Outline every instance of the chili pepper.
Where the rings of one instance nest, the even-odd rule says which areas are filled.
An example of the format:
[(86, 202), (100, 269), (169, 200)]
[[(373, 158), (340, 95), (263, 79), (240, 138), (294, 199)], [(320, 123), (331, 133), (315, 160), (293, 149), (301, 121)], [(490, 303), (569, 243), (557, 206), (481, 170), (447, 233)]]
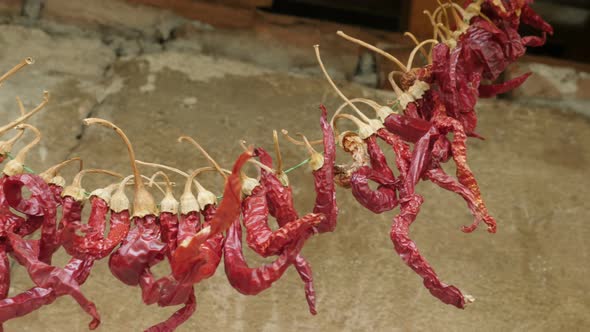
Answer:
[[(254, 183), (254, 188), (247, 188), (244, 184), (244, 192), (247, 196), (243, 199), (242, 206), (243, 221), (247, 231), (247, 242), (251, 249), (264, 257), (280, 254), (287, 245), (300, 238), (313, 227), (317, 225), (318, 220), (313, 220), (299, 219), (288, 223), (273, 232), (268, 225), (268, 205), (266, 197), (266, 190), (257, 180), (251, 179)], [(306, 223), (303, 221), (313, 221), (317, 223)]]
[[(71, 221), (66, 224), (61, 234), (62, 244), (68, 253), (74, 257), (81, 259), (101, 259), (109, 255), (114, 248), (125, 238), (131, 225), (125, 220), (119, 220), (120, 215), (115, 212), (111, 213), (109, 233), (105, 238), (104, 234), (106, 217), (109, 211), (109, 205), (111, 198), (111, 193), (115, 188), (115, 184), (103, 189), (97, 189), (90, 194), (91, 210), (86, 228), (78, 221)], [(119, 174), (108, 171), (100, 170), (89, 169), (79, 172), (74, 179), (72, 185), (66, 188), (63, 193), (63, 197), (71, 197), (75, 200), (82, 201), (84, 197), (84, 189), (81, 188), (80, 183), (83, 175), (89, 173), (101, 173), (121, 177)], [(118, 193), (122, 192), (125, 182), (119, 185)], [(86, 234), (82, 236), (76, 234), (77, 230), (82, 230)]]
[[(237, 218), (227, 232), (226, 240), (224, 246), (224, 259), (225, 271), (229, 281), (232, 286), (241, 293), (247, 295), (255, 295), (270, 287), (276, 281), (281, 277), (286, 270), (293, 262), (296, 256), (303, 245), (305, 238), (293, 244), (294, 250), (285, 250), (275, 261), (257, 268), (249, 268), (242, 253), (241, 230), (240, 218)], [(308, 215), (309, 218), (314, 218), (314, 215)]]
[[(58, 268), (49, 265), (40, 260), (44, 257), (52, 258), (44, 250), (42, 238), (37, 248), (32, 241), (23, 240), (19, 235), (9, 232), (8, 237), (12, 249), (12, 253), (21, 265), (25, 266), (32, 280), (40, 287), (53, 289), (57, 296), (68, 294), (72, 296), (81, 306), (86, 311), (94, 318), (90, 325), (91, 330), (99, 324), (100, 320), (93, 303), (87, 300), (80, 291), (78, 283), (70, 278), (68, 272)], [(51, 198), (51, 192), (43, 180), (36, 176), (28, 174), (14, 175), (5, 181), (4, 189), (5, 195), (8, 191), (7, 199), (12, 191), (6, 189), (12, 186), (26, 186), (39, 204), (38, 208), (45, 219), (53, 219), (53, 224), (55, 228), (55, 203)], [(44, 220), (44, 225), (48, 224)]]
[(165, 321), (151, 327), (146, 330), (146, 332), (162, 332), (173, 331), (179, 326), (191, 317), (194, 312), (195, 312), (197, 307), (196, 302), (196, 298), (191, 288), (191, 292), (185, 306), (177, 311), (170, 317)]
[[(23, 316), (36, 310), (44, 305), (48, 305), (54, 302), (59, 295), (53, 288), (35, 287), (12, 297), (0, 300), (0, 324), (8, 320)], [(84, 261), (76, 259), (72, 259), (64, 268), (63, 271), (69, 274), (71, 278), (80, 285), (83, 284), (89, 275), (90, 270), (93, 264), (93, 260)]]
[(310, 165), (313, 171), (316, 197), (313, 213), (324, 214), (325, 220), (315, 228), (321, 233), (334, 231), (336, 227), (338, 208), (336, 202), (336, 197), (335, 186), (333, 181), (334, 173), (336, 147), (335, 142), (333, 129), (327, 119), (327, 110), (322, 104), (320, 107), (321, 112), (320, 125), (323, 136), (323, 143), (324, 151), (323, 156), (315, 151), (305, 136), (302, 136), (310, 153)]
[(168, 248), (166, 252), (169, 259), (171, 258), (171, 254), (176, 248), (179, 228), (178, 227), (179, 223), (178, 218), (178, 212), (179, 202), (174, 197), (172, 191), (172, 184), (166, 173), (159, 171), (153, 175), (152, 180), (157, 176), (160, 175), (165, 178), (166, 186), (166, 193), (160, 204), (160, 214), (159, 218), (162, 241), (167, 244)]
[[(144, 270), (153, 265), (164, 258), (166, 246), (160, 239), (160, 230), (157, 221), (157, 209), (153, 198), (145, 187), (135, 161), (135, 154), (132, 146), (128, 138), (120, 128), (105, 120), (94, 118), (89, 118), (84, 120), (85, 125), (97, 124), (114, 130), (126, 145), (133, 172), (134, 188), (133, 213), (131, 223), (135, 223), (136, 227), (130, 230), (119, 248), (109, 257), (109, 267), (114, 276), (126, 284), (131, 285), (137, 285)], [(129, 211), (128, 200), (122, 195), (121, 200), (117, 202), (111, 202), (111, 208), (117, 212)]]
[(9, 290), (10, 286), (10, 263), (8, 259), (6, 244), (2, 243), (0, 246), (0, 300), (5, 299), (8, 295)]
[(532, 73), (525, 73), (525, 74), (505, 82), (499, 84), (485, 85), (479, 85), (479, 97), (484, 98), (488, 98), (493, 97), (499, 94), (503, 94), (511, 90), (518, 88), (521, 84), (525, 82), (526, 80)]
[[(371, 167), (365, 164), (364, 157), (360, 161), (352, 171), (350, 177), (350, 185), (352, 189), (352, 193), (355, 198), (361, 205), (375, 213), (380, 213), (391, 210), (397, 206), (398, 202), (396, 188), (397, 181), (388, 165), (383, 153), (376, 141), (376, 136), (374, 134), (357, 143), (345, 143), (345, 140), (351, 141), (351, 135), (344, 136), (342, 140), (342, 146), (347, 145), (347, 150), (354, 155), (358, 153), (358, 149), (366, 150), (368, 154), (367, 158), (370, 160)], [(364, 125), (357, 119), (352, 116), (344, 114), (335, 114), (336, 119), (341, 117), (353, 120), (360, 126)], [(368, 184), (369, 180), (375, 181), (379, 187), (375, 190), (371, 189)]]
[(466, 304), (473, 301), (472, 297), (468, 295), (463, 295), (460, 290), (453, 286), (446, 285), (439, 280), (435, 272), (420, 254), (414, 242), (408, 236), (409, 226), (414, 222), (424, 198), (419, 195), (414, 194), (401, 200), (401, 212), (394, 219), (390, 234), (395, 250), (405, 263), (424, 279), (424, 286), (436, 297), (446, 304), (451, 304), (459, 308), (464, 308)]
[[(266, 196), (270, 215), (275, 218), (279, 227), (283, 227), (288, 223), (300, 218), (294, 207), (292, 192), (292, 188), (288, 185), (288, 179), (286, 175), (282, 170), (282, 160), (278, 143), (278, 137), (275, 140), (275, 150), (279, 164), (277, 168), (278, 175), (273, 172), (267, 172), (264, 167), (261, 169), (260, 182), (266, 187)], [(301, 279), (304, 283), (304, 289), (310, 313), (313, 315), (317, 314), (316, 305), (316, 294), (313, 283), (313, 274), (310, 263), (302, 256), (299, 253), (295, 258), (294, 265)], [(270, 169), (273, 167), (272, 158), (263, 148), (255, 148), (255, 155), (259, 157), (260, 162)], [(273, 138), (277, 136), (273, 135)]]
[[(56, 231), (56, 214), (57, 206), (53, 198), (52, 193), (47, 185), (42, 179), (35, 175), (27, 174), (9, 176), (3, 183), (3, 192), (7, 203), (16, 210), (27, 215), (28, 217), (26, 224), (19, 226), (14, 230), (21, 234), (31, 233), (41, 225), (41, 237), (39, 241), (39, 261), (50, 264), (53, 253), (59, 248), (59, 241)], [(21, 190), (23, 186), (27, 187), (32, 195), (29, 199), (23, 199), (21, 195)]]
[(252, 156), (252, 152), (248, 151), (241, 154), (234, 164), (231, 174), (226, 182), (224, 190), (223, 198), (218, 209), (209, 226), (204, 228), (193, 236), (185, 239), (177, 248), (172, 257), (172, 269), (175, 276), (183, 275), (196, 258), (194, 254), (202, 243), (207, 239), (219, 234), (228, 228), (232, 221), (239, 216), (241, 201), (241, 189), (240, 170), (247, 161)]
[[(131, 285), (135, 285), (139, 284), (141, 276), (145, 269), (155, 264), (163, 259), (166, 249), (166, 245), (158, 240), (160, 236), (160, 232), (154, 215), (147, 215), (143, 217), (132, 216), (131, 222), (135, 223), (136, 227), (128, 231), (126, 236), (121, 245), (116, 251), (112, 253), (109, 259), (109, 267), (113, 275), (126, 284)], [(112, 211), (118, 213), (120, 217), (128, 217), (129, 213), (129, 203), (122, 195), (117, 197), (117, 202), (113, 196), (111, 207)], [(122, 220), (125, 224), (130, 222)]]
[[(41, 140), (41, 134), (36, 127), (26, 124), (20, 124), (17, 126), (31, 130), (35, 135), (34, 139), (19, 151), (15, 158), (7, 163), (2, 171), (8, 179), (4, 181), (3, 188), (5, 198), (7, 203), (20, 212), (30, 216), (38, 217), (43, 216), (43, 221), (41, 225), (41, 233), (39, 259), (43, 262), (50, 264), (52, 256), (59, 246), (59, 241), (56, 235), (56, 215), (57, 203), (54, 199), (51, 191), (45, 182), (39, 176), (23, 176), (16, 180), (12, 181), (12, 178), (23, 173), (27, 153)], [(21, 189), (25, 184), (33, 190), (35, 195), (28, 199), (22, 199), (21, 193)], [(37, 228), (40, 222), (40, 218), (32, 218), (31, 223), (20, 232), (25, 233)], [(46, 204), (52, 204), (52, 208), (42, 211), (39, 209)]]
[(353, 173), (351, 178), (352, 188), (352, 194), (359, 203), (366, 208), (375, 213), (380, 213), (394, 209), (398, 205), (397, 194), (395, 186), (388, 185), (390, 186), (379, 185), (378, 190), (373, 190), (369, 187), (368, 182), (369, 179), (374, 180), (381, 176), (377, 172), (366, 166), (363, 166)]

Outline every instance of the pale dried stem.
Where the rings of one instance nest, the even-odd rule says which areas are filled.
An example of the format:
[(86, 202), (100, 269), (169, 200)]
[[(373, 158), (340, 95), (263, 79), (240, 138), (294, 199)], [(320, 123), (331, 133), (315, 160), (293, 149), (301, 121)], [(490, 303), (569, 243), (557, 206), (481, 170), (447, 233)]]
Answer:
[(43, 101), (36, 107), (35, 108), (24, 115), (21, 116), (15, 120), (1, 127), (0, 128), (0, 136), (2, 135), (9, 130), (21, 123), (27, 120), (32, 116), (41, 110), (45, 107), (49, 100), (49, 92), (45, 91), (43, 97)]
[(402, 62), (392, 55), (384, 51), (359, 39), (350, 36), (341, 31), (338, 31), (337, 34), (342, 37), (348, 40), (361, 46), (371, 50), (379, 54), (380, 54), (393, 62), (398, 66), (404, 71), (407, 71), (407, 69)]
[[(420, 44), (420, 43), (416, 37), (415, 35), (410, 32), (405, 32), (404, 35), (405, 36), (409, 37), (415, 44), (416, 46)], [(420, 48), (420, 50), (425, 58), (427, 59), (430, 64), (432, 61), (430, 54), (423, 49), (425, 48)]]
[(220, 166), (207, 152), (198, 142), (191, 137), (187, 136), (182, 136), (178, 138), (178, 142), (187, 141), (195, 146), (205, 157), (218, 171), (223, 177), (226, 182), (228, 178), (226, 174), (225, 174)]
[(81, 184), (83, 177), (87, 174), (104, 174), (115, 177), (119, 178), (123, 178), (123, 175), (120, 174), (112, 171), (101, 169), (86, 169), (79, 171), (75, 176), (72, 182), (72, 186), (79, 188), (82, 188)]
[(418, 50), (423, 48), (426, 45), (430, 43), (431, 43), (434, 45), (438, 44), (438, 40), (434, 39), (429, 39), (422, 42), (415, 47), (411, 53), (409, 58), (408, 61), (407, 66), (410, 70), (412, 68), (414, 59), (416, 54)]
[(370, 119), (363, 114), (347, 97), (343, 94), (333, 81), (327, 71), (322, 62), (319, 49), (319, 45), (315, 45), (314, 47), (315, 49), (316, 57), (321, 69), (325, 76), (328, 81), (332, 87), (343, 100), (348, 103), (359, 116), (364, 120), (370, 123)]
[(20, 150), (14, 159), (17, 163), (24, 164), (25, 162), (26, 156), (29, 151), (36, 145), (39, 143), (42, 137), (41, 132), (35, 127), (31, 125), (27, 124), (18, 124), (17, 129), (25, 128), (31, 131), (35, 134), (35, 138), (28, 144)]
[(0, 77), (0, 84), (26, 66), (34, 63), (34, 60), (30, 57), (28, 57), (22, 60), (22, 61)]

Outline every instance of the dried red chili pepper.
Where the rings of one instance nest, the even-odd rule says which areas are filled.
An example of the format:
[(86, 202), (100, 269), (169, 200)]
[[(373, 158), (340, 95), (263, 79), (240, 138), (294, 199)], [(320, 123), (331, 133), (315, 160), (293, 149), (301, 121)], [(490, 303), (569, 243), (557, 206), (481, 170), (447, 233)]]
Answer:
[[(272, 256), (280, 254), (286, 246), (302, 237), (306, 232), (310, 231), (312, 227), (317, 226), (317, 220), (298, 219), (287, 223), (275, 231), (271, 230), (268, 224), (268, 217), (269, 213), (265, 187), (262, 186), (259, 181), (248, 177), (244, 182), (243, 191), (246, 197), (242, 200), (242, 206), (243, 222), (247, 232), (247, 242), (251, 249), (264, 257)], [(307, 223), (304, 221), (314, 221), (315, 223)]]
[[(114, 130), (123, 141), (127, 148), (133, 172), (134, 187), (133, 213), (131, 222), (137, 226), (130, 230), (119, 248), (109, 257), (109, 267), (113, 275), (126, 284), (131, 285), (139, 284), (141, 275), (145, 269), (164, 259), (166, 245), (160, 241), (160, 230), (157, 221), (157, 212), (156, 205), (152, 196), (146, 189), (135, 161), (135, 155), (132, 145), (123, 131), (113, 124), (103, 119), (91, 118), (84, 120), (85, 125), (97, 124)], [(128, 202), (122, 195), (120, 202), (111, 201), (111, 208), (116, 212), (129, 211)]]
[(223, 195), (224, 199), (222, 200), (218, 209), (209, 226), (204, 228), (192, 237), (188, 237), (179, 244), (174, 253), (171, 261), (172, 263), (173, 275), (178, 276), (183, 275), (189, 268), (192, 263), (196, 260), (195, 254), (202, 243), (208, 239), (226, 230), (237, 217), (240, 213), (241, 197), (241, 189), (240, 170), (247, 161), (252, 156), (252, 152), (248, 151), (241, 154), (234, 164), (231, 174), (226, 182)]
[[(282, 170), (282, 160), (277, 138), (275, 141), (275, 151), (279, 162), (276, 172), (267, 172), (264, 167), (261, 169), (260, 182), (266, 187), (266, 196), (270, 215), (275, 218), (279, 227), (300, 218), (294, 207), (292, 192), (292, 188), (288, 185), (288, 179), (286, 175)], [(305, 296), (308, 304), (310, 313), (313, 315), (317, 314), (316, 305), (316, 294), (313, 283), (313, 274), (310, 263), (302, 256), (299, 253), (295, 258), (294, 265), (301, 279), (304, 283)], [(274, 168), (272, 158), (263, 148), (255, 148), (255, 155), (259, 157), (260, 162), (270, 169)]]
[[(110, 209), (109, 205), (112, 191), (116, 188), (115, 184), (103, 189), (97, 189), (90, 194), (91, 210), (87, 225), (83, 225), (78, 221), (70, 221), (65, 224), (61, 234), (62, 244), (69, 254), (76, 258), (83, 259), (93, 259), (98, 260), (108, 256), (111, 252), (126, 236), (130, 228), (128, 219), (121, 220), (116, 212), (111, 213), (109, 232), (106, 238), (104, 235), (106, 219)], [(75, 200), (83, 201), (84, 197), (84, 190), (80, 185), (83, 175), (90, 173), (102, 173), (114, 176), (122, 177), (121, 175), (108, 171), (88, 169), (78, 173), (74, 179), (72, 185), (65, 188), (63, 194), (64, 198), (71, 197)], [(126, 182), (122, 182), (119, 187), (116, 195), (120, 195)], [(80, 230), (86, 235), (82, 236), (75, 233)]]
[[(225, 271), (229, 281), (232, 286), (241, 293), (247, 295), (255, 295), (269, 288), (276, 281), (281, 277), (288, 267), (292, 264), (304, 243), (306, 237), (292, 245), (292, 249), (285, 250), (275, 261), (257, 268), (249, 268), (243, 256), (241, 234), (242, 236), (240, 219), (237, 217), (227, 233), (226, 240), (224, 246), (224, 259)], [(308, 215), (303, 218), (317, 218), (317, 215)]]
[(446, 304), (451, 304), (459, 308), (464, 308), (467, 303), (473, 301), (473, 298), (468, 295), (463, 295), (456, 287), (447, 285), (441, 282), (435, 272), (420, 254), (414, 242), (408, 236), (409, 226), (414, 222), (424, 198), (419, 195), (414, 194), (410, 196), (402, 198), (401, 203), (401, 213), (395, 217), (391, 229), (390, 236), (396, 251), (406, 264), (424, 279), (424, 286), (436, 297)]
[(5, 242), (0, 245), (0, 300), (5, 299), (8, 295), (9, 290), (10, 286), (10, 264), (7, 253), (7, 248)]
[(334, 173), (336, 146), (334, 135), (334, 131), (327, 119), (327, 109), (322, 105), (320, 105), (321, 114), (320, 121), (320, 126), (322, 131), (323, 137), (322, 141), (324, 149), (323, 156), (314, 150), (312, 146), (305, 136), (302, 137), (310, 154), (310, 165), (312, 169), (314, 177), (314, 186), (316, 194), (316, 198), (313, 213), (324, 214), (325, 220), (314, 229), (321, 233), (335, 231), (337, 221), (338, 209), (336, 202), (336, 196), (334, 180)]
[[(40, 288), (50, 288), (59, 296), (68, 294), (74, 298), (81, 306), (86, 311), (94, 318), (90, 325), (91, 330), (99, 325), (100, 319), (93, 303), (87, 300), (80, 291), (78, 283), (71, 278), (71, 274), (67, 271), (44, 263), (41, 259), (44, 257), (51, 258), (51, 255), (43, 252), (43, 236), (38, 246), (35, 240), (24, 240), (19, 235), (9, 232), (8, 236), (13, 254), (19, 263), (25, 267), (31, 278)], [(47, 185), (42, 179), (35, 175), (28, 174), (14, 175), (4, 181), (3, 191), (9, 201), (19, 202), (21, 187), (26, 186), (31, 193), (31, 198), (28, 199), (29, 202), (33, 201), (38, 205), (34, 208), (39, 211), (43, 218), (53, 220), (52, 224), (55, 226), (56, 203), (52, 200), (52, 194)], [(50, 224), (44, 221), (44, 225)]]
[[(8, 320), (26, 315), (38, 309), (42, 306), (52, 304), (59, 295), (53, 288), (35, 287), (12, 297), (0, 300), (0, 324)], [(89, 275), (90, 270), (93, 264), (93, 260), (84, 261), (76, 259), (72, 259), (62, 270), (80, 285), (84, 283)]]

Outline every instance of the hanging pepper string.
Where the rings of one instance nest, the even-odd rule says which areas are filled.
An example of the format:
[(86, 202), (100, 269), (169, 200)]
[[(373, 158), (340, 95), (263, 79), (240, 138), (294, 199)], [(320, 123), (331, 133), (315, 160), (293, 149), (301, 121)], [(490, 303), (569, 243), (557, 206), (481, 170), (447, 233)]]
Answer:
[[(309, 163), (311, 158), (307, 158), (301, 162), (285, 170), (284, 173), (289, 173)], [(25, 171), (32, 174), (36, 174), (35, 171), (30, 168), (26, 166), (24, 166)], [(11, 160), (15, 158), (9, 153), (6, 154)], [(90, 193), (85, 191), (84, 193), (86, 197), (90, 197)], [(221, 199), (224, 197), (222, 196), (218, 196), (217, 199)]]

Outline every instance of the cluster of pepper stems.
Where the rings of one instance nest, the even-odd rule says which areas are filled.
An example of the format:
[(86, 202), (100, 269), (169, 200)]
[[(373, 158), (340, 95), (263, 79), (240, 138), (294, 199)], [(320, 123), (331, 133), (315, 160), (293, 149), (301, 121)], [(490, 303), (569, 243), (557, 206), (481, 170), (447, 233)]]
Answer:
[[(91, 118), (84, 121), (86, 125), (99, 125), (112, 129), (126, 144), (133, 173), (126, 177), (108, 170), (84, 169), (79, 157), (67, 160), (36, 175), (25, 166), (26, 155), (41, 139), (41, 133), (26, 121), (43, 109), (49, 100), (48, 92), (37, 107), (28, 112), (17, 97), (21, 116), (0, 128), (0, 136), (16, 129), (16, 135), (0, 143), (0, 163), (5, 162), (0, 180), (0, 324), (50, 304), (59, 296), (70, 295), (91, 318), (89, 329), (99, 326), (100, 317), (95, 305), (82, 294), (80, 287), (88, 278), (95, 261), (107, 258), (112, 275), (127, 285), (140, 287), (143, 303), (161, 306), (184, 305), (165, 321), (151, 327), (146, 331), (172, 331), (190, 317), (197, 308), (193, 285), (214, 275), (223, 257), (225, 272), (231, 285), (242, 294), (255, 295), (267, 289), (293, 264), (302, 280), (310, 312), (316, 315), (316, 301), (311, 266), (300, 253), (306, 241), (313, 235), (334, 231), (338, 212), (335, 193), (336, 185), (349, 189), (362, 206), (377, 214), (392, 210), (399, 205), (401, 210), (393, 219), (390, 235), (395, 250), (407, 265), (423, 278), (424, 286), (442, 302), (463, 308), (474, 299), (454, 286), (442, 283), (407, 234), (418, 213), (424, 197), (414, 191), (419, 180), (428, 180), (464, 199), (474, 218), (473, 223), (461, 230), (472, 233), (482, 221), (490, 233), (496, 232), (496, 222), (488, 212), (473, 174), (466, 161), (467, 137), (482, 138), (476, 132), (477, 117), (474, 108), (478, 97), (492, 97), (521, 85), (530, 74), (499, 84), (482, 84), (482, 79), (492, 83), (506, 67), (524, 54), (526, 46), (541, 46), (553, 29), (530, 8), (530, 1), (479, 0), (466, 2), (463, 7), (451, 2), (443, 3), (432, 13), (425, 11), (433, 26), (433, 38), (420, 42), (411, 33), (405, 33), (417, 44), (406, 64), (380, 49), (340, 32), (343, 38), (372, 50), (394, 62), (401, 70), (390, 73), (389, 79), (397, 98), (382, 105), (372, 100), (345, 97), (328, 75), (320, 58), (319, 47), (315, 47), (318, 62), (328, 81), (344, 101), (329, 121), (327, 108), (321, 106), (320, 126), (323, 139), (310, 142), (303, 134), (300, 141), (283, 132), (288, 141), (306, 147), (311, 156), (307, 160), (313, 171), (316, 199), (312, 210), (302, 216), (294, 207), (292, 188), (282, 164), (277, 131), (273, 132), (276, 160), (264, 148), (242, 145), (245, 151), (237, 158), (231, 170), (223, 169), (198, 142), (185, 135), (178, 141), (192, 143), (212, 164), (187, 173), (166, 165), (137, 161), (132, 145), (122, 130), (106, 120)], [(10, 256), (26, 269), (35, 287), (18, 294), (10, 294)], [(224, 180), (223, 200), (218, 204), (216, 195), (202, 186), (196, 178), (205, 172), (217, 172)], [(246, 243), (261, 257), (275, 257), (274, 262), (251, 268), (243, 257), (242, 226), (246, 229)], [(86, 174), (104, 174), (118, 179), (108, 185), (88, 193), (81, 185)], [(71, 258), (65, 267), (52, 266), (52, 256), (62, 246)], [(185, 178), (183, 195), (175, 199), (170, 172)], [(156, 279), (150, 268), (165, 261), (170, 265), (171, 274)], [(79, 165), (80, 170), (69, 184), (59, 173), (68, 165)], [(10, 151), (26, 132), (31, 132), (34, 138), (13, 156)], [(542, 36), (519, 36), (518, 29), (521, 22), (539, 30)], [(350, 164), (336, 165), (336, 146), (352, 156)], [(381, 140), (395, 152), (394, 168), (387, 160), (377, 140)], [(359, 130), (339, 132), (336, 125), (343, 120), (352, 121)], [(27, 58), (0, 78), (0, 83), (33, 61)], [(255, 164), (258, 172), (257, 178), (247, 177), (242, 168), (248, 162)], [(452, 159), (456, 166), (456, 177), (447, 174), (440, 165)], [(138, 165), (158, 169), (150, 178), (141, 174)], [(411, 67), (419, 51), (427, 63), (421, 67)], [(157, 187), (164, 197), (158, 205), (149, 191)], [(367, 116), (356, 105), (366, 106), (375, 112), (376, 117)], [(133, 186), (134, 196), (131, 202), (124, 191), (128, 185)], [(82, 210), (90, 205), (89, 220), (82, 222)], [(269, 225), (269, 215), (279, 224), (275, 231)], [(317, 152), (312, 146), (323, 145), (323, 153)], [(342, 112), (349, 106), (355, 115)]]

